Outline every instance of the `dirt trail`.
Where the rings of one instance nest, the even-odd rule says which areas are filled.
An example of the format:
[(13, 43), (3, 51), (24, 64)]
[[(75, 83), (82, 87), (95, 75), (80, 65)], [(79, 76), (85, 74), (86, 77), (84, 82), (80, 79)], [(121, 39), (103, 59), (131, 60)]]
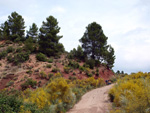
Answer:
[(111, 85), (105, 86), (104, 87), (95, 89), (89, 92), (82, 96), (81, 100), (70, 110), (66, 113), (107, 113), (109, 110), (111, 106), (111, 103), (109, 102), (108, 93), (109, 89), (114, 85), (112, 83)]

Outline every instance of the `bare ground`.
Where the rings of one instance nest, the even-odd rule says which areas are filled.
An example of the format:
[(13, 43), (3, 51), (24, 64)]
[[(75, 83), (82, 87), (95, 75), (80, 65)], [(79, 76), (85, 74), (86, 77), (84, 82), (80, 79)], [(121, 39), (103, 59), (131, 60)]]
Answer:
[(111, 85), (105, 86), (104, 87), (95, 89), (89, 92), (82, 96), (81, 100), (70, 110), (66, 113), (108, 113), (111, 108), (111, 104), (108, 97), (108, 93), (109, 89), (114, 85), (112, 83)]

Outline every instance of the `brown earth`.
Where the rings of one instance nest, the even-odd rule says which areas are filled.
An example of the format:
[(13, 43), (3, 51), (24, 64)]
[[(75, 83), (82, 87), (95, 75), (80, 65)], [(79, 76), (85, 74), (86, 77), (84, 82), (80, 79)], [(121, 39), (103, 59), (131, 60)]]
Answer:
[(88, 92), (84, 95), (83, 95), (81, 99), (72, 109), (67, 112), (68, 113), (108, 113), (111, 108), (111, 104), (108, 97), (108, 93), (109, 89), (114, 85), (112, 84), (107, 86), (106, 86), (92, 90), (93, 91)]

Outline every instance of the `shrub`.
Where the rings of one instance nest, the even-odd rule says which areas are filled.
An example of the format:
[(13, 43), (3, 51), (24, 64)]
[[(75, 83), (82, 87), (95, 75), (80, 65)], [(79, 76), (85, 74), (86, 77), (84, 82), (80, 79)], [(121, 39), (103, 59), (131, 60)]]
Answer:
[(74, 68), (75, 69), (79, 68), (79, 64), (76, 62), (70, 60), (68, 66)]
[(80, 73), (82, 73), (85, 69), (83, 66), (79, 66)]
[(20, 110), (20, 106), (24, 103), (20, 100), (22, 99), (20, 99), (15, 95), (9, 95), (3, 92), (0, 92), (0, 113), (18, 113)]
[(77, 79), (76, 76), (69, 76), (69, 80), (76, 80)]
[(1, 52), (0, 53), (0, 61), (3, 57), (4, 59), (7, 55), (7, 51), (3, 51)]
[(68, 67), (64, 67), (64, 72), (68, 74), (69, 74), (70, 68)]
[(53, 58), (51, 58), (47, 60), (49, 63), (53, 63)]
[(9, 40), (8, 40), (4, 43), (9, 44), (13, 44), (13, 42)]
[(53, 74), (51, 73), (48, 74), (49, 80), (52, 76), (53, 78)]
[(33, 71), (32, 70), (28, 70), (27, 72), (26, 70), (26, 73), (31, 75)]
[(14, 82), (15, 81), (11, 80), (6, 84), (6, 87), (8, 87), (14, 84)]
[(11, 46), (7, 47), (7, 51), (6, 49), (7, 53), (9, 53), (15, 51), (15, 49)]
[(36, 56), (36, 59), (40, 61), (44, 61), (45, 62), (47, 60), (46, 55), (42, 53), (38, 53)]
[(47, 64), (46, 66), (47, 68), (51, 68), (52, 67), (51, 64)]
[(95, 71), (92, 71), (92, 74), (95, 75)]
[(97, 67), (96, 72), (96, 76), (99, 76), (99, 69)]
[(92, 77), (92, 74), (91, 73), (87, 73), (88, 78), (89, 77)]
[(59, 68), (54, 68), (53, 67), (52, 72), (56, 72), (55, 73), (61, 70), (57, 69)]
[(17, 64), (23, 62), (27, 61), (29, 58), (29, 53), (27, 52), (20, 52), (22, 53), (15, 54), (13, 58), (13, 63)]
[(95, 60), (93, 59), (88, 59), (90, 60), (86, 60), (86, 64), (89, 65), (89, 68), (92, 69), (95, 67)]
[(16, 49), (16, 52), (22, 52), (23, 50), (24, 49), (20, 47)]
[(47, 76), (45, 72), (43, 71), (40, 72), (40, 77), (44, 79), (48, 77)]
[(27, 81), (25, 83), (21, 84), (22, 91), (23, 90), (24, 90), (28, 88), (30, 85), (33, 89), (34, 86), (36, 86), (37, 82), (33, 80), (31, 79), (33, 78), (31, 78), (27, 79)]
[[(115, 106), (118, 107), (120, 107), (120, 111), (127, 113), (145, 113), (149, 112), (150, 100), (150, 78), (148, 73), (143, 73), (139, 72), (139, 73), (128, 75), (130, 76), (126, 76), (117, 81), (117, 84), (109, 91), (109, 95), (112, 102), (113, 101)], [(116, 112), (118, 111), (114, 109), (113, 111)]]

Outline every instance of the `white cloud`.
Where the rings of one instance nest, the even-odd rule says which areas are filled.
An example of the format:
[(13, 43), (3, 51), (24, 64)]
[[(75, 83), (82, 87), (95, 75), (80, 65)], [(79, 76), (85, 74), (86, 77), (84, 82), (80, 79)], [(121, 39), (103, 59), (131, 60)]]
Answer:
[(54, 7), (49, 11), (55, 14), (56, 13), (65, 13), (66, 11), (63, 7), (58, 6)]

